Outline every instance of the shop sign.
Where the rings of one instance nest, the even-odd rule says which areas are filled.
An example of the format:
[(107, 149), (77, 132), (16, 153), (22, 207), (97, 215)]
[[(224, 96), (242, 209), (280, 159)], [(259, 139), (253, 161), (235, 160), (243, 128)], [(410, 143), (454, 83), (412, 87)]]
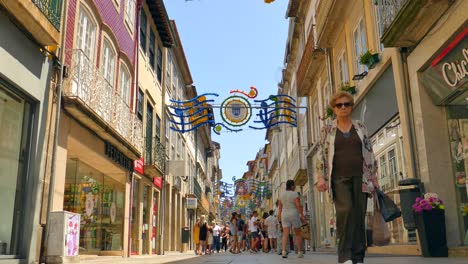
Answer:
[(134, 161), (134, 171), (135, 171), (141, 174), (144, 174), (144, 158), (142, 157), (139, 159)]
[(120, 151), (114, 146), (108, 142), (105, 142), (105, 155), (115, 162), (116, 163), (125, 169), (130, 172), (132, 172), (134, 167), (133, 162), (132, 160), (128, 158), (125, 154)]
[(457, 35), (449, 43), (430, 63), (430, 65), (421, 75), (421, 80), (428, 93), (434, 100), (436, 104), (450, 103), (443, 100), (449, 97), (457, 90), (468, 89), (468, 38), (465, 37), (468, 35), (468, 27), (466, 27)]
[(186, 201), (186, 208), (189, 209), (196, 209), (197, 207), (197, 198), (187, 198)]
[(158, 188), (161, 190), (162, 188), (162, 184), (163, 180), (162, 177), (153, 177), (153, 184)]

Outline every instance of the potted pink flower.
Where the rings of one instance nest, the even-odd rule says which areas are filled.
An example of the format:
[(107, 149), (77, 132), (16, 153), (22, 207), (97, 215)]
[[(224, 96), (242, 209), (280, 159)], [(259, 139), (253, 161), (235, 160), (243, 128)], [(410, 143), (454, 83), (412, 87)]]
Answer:
[(418, 232), (421, 248), (422, 255), (425, 257), (448, 257), (448, 251), (446, 239), (445, 216), (445, 208), (442, 199), (440, 199), (436, 193), (427, 193), (422, 197), (417, 197), (412, 207), (415, 213), (416, 225)]

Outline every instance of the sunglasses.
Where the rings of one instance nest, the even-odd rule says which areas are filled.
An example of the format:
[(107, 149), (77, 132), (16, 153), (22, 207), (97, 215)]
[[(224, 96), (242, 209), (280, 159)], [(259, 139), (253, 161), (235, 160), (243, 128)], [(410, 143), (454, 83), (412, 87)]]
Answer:
[(343, 107), (347, 108), (353, 106), (353, 104), (349, 102), (345, 102), (347, 103), (336, 103), (335, 106), (337, 108), (343, 108)]

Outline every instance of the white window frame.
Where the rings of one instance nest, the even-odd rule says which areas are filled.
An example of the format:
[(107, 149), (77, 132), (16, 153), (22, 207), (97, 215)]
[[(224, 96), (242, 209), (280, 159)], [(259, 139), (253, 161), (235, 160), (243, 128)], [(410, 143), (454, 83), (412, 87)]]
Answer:
[(106, 81), (113, 87), (114, 87), (115, 83), (116, 65), (116, 61), (117, 53), (115, 48), (111, 41), (106, 37), (104, 37), (103, 40), (102, 44), (101, 63), (101, 71)]
[[(343, 50), (338, 57), (338, 61), (337, 63), (338, 69), (339, 85), (341, 85), (345, 83), (349, 83), (349, 75), (348, 64), (347, 59), (346, 52)], [(328, 105), (328, 101), (326, 104)]]
[(125, 20), (131, 32), (133, 32), (134, 27), (135, 23), (135, 11), (136, 5), (135, 0), (125, 0)]
[(361, 18), (354, 29), (352, 38), (353, 38), (354, 45), (355, 65), (354, 63), (356, 74), (360, 74), (365, 71), (369, 71), (366, 65), (364, 65), (360, 64), (360, 59), (361, 55), (365, 53), (367, 50), (367, 46), (366, 31), (364, 18)]
[(383, 33), (382, 22), (381, 24), (382, 16), (381, 9), (380, 5), (374, 5), (375, 17), (376, 31), (377, 41), (379, 45), (377, 45), (380, 49), (381, 53), (384, 49), (384, 47), (383, 43), (380, 42), (380, 39)]
[(119, 94), (124, 101), (127, 105), (128, 106), (130, 106), (131, 90), (131, 81), (132, 77), (129, 70), (125, 63), (121, 60), (120, 68), (119, 77), (120, 75), (119, 82)]
[(313, 115), (314, 138), (314, 142), (318, 142), (320, 139), (320, 124), (319, 109), (319, 105), (317, 100), (316, 99), (313, 103), (313, 110), (312, 117)]
[(78, 49), (82, 50), (83, 54), (92, 62), (96, 61), (95, 60), (96, 54), (95, 46), (96, 48), (97, 30), (97, 23), (93, 14), (87, 7), (81, 4), (79, 10), (78, 20), (76, 32), (77, 36), (75, 46)]
[(167, 91), (172, 95), (172, 89), (171, 91), (172, 85), (172, 79), (171, 81), (172, 75), (172, 55), (170, 51), (168, 49), (167, 54), (166, 72), (166, 76), (165, 83)]

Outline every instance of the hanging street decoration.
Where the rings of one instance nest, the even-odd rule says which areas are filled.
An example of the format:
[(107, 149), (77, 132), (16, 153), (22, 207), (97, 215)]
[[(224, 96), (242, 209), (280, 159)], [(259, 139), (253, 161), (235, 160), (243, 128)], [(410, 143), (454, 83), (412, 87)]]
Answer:
[(208, 124), (214, 124), (214, 117), (212, 111), (212, 107), (209, 103), (214, 102), (214, 100), (212, 99), (207, 100), (206, 96), (219, 96), (218, 94), (212, 93), (206, 93), (186, 101), (170, 100), (170, 102), (174, 104), (168, 107), (174, 110), (169, 113), (175, 118), (169, 120), (173, 124), (170, 128), (175, 131), (183, 133), (188, 132), (194, 130), (203, 125)]
[(261, 123), (264, 125), (262, 127), (258, 127), (250, 126), (248, 127), (255, 129), (265, 129), (281, 124), (288, 124), (295, 127), (297, 126), (296, 111), (296, 105), (294, 104), (296, 100), (288, 95), (279, 94), (275, 96), (271, 96), (267, 99), (263, 100), (254, 100), (254, 102), (261, 103), (261, 109), (257, 115), (260, 117), (260, 121), (254, 121), (254, 123)]
[[(207, 96), (213, 96), (218, 97), (219, 95), (215, 93), (206, 93), (186, 101), (170, 100), (171, 104), (169, 106), (172, 118), (169, 120), (172, 124), (170, 129), (183, 133), (192, 131), (203, 125), (207, 124), (211, 126), (214, 133), (219, 135), (224, 129), (230, 132), (239, 132), (243, 130), (241, 127), (245, 126), (251, 119), (253, 115), (253, 109), (259, 109), (259, 113), (255, 114), (254, 126), (247, 126), (252, 129), (267, 129), (282, 124), (297, 127), (296, 109), (298, 108), (295, 103), (297, 101), (292, 97), (286, 94), (270, 95), (267, 99), (261, 100), (254, 100), (258, 94), (258, 89), (252, 85), (248, 92), (240, 90), (230, 90), (231, 95), (224, 99), (220, 105), (213, 105), (214, 99), (207, 99)], [(219, 113), (223, 122), (215, 122), (213, 108), (219, 108)]]

